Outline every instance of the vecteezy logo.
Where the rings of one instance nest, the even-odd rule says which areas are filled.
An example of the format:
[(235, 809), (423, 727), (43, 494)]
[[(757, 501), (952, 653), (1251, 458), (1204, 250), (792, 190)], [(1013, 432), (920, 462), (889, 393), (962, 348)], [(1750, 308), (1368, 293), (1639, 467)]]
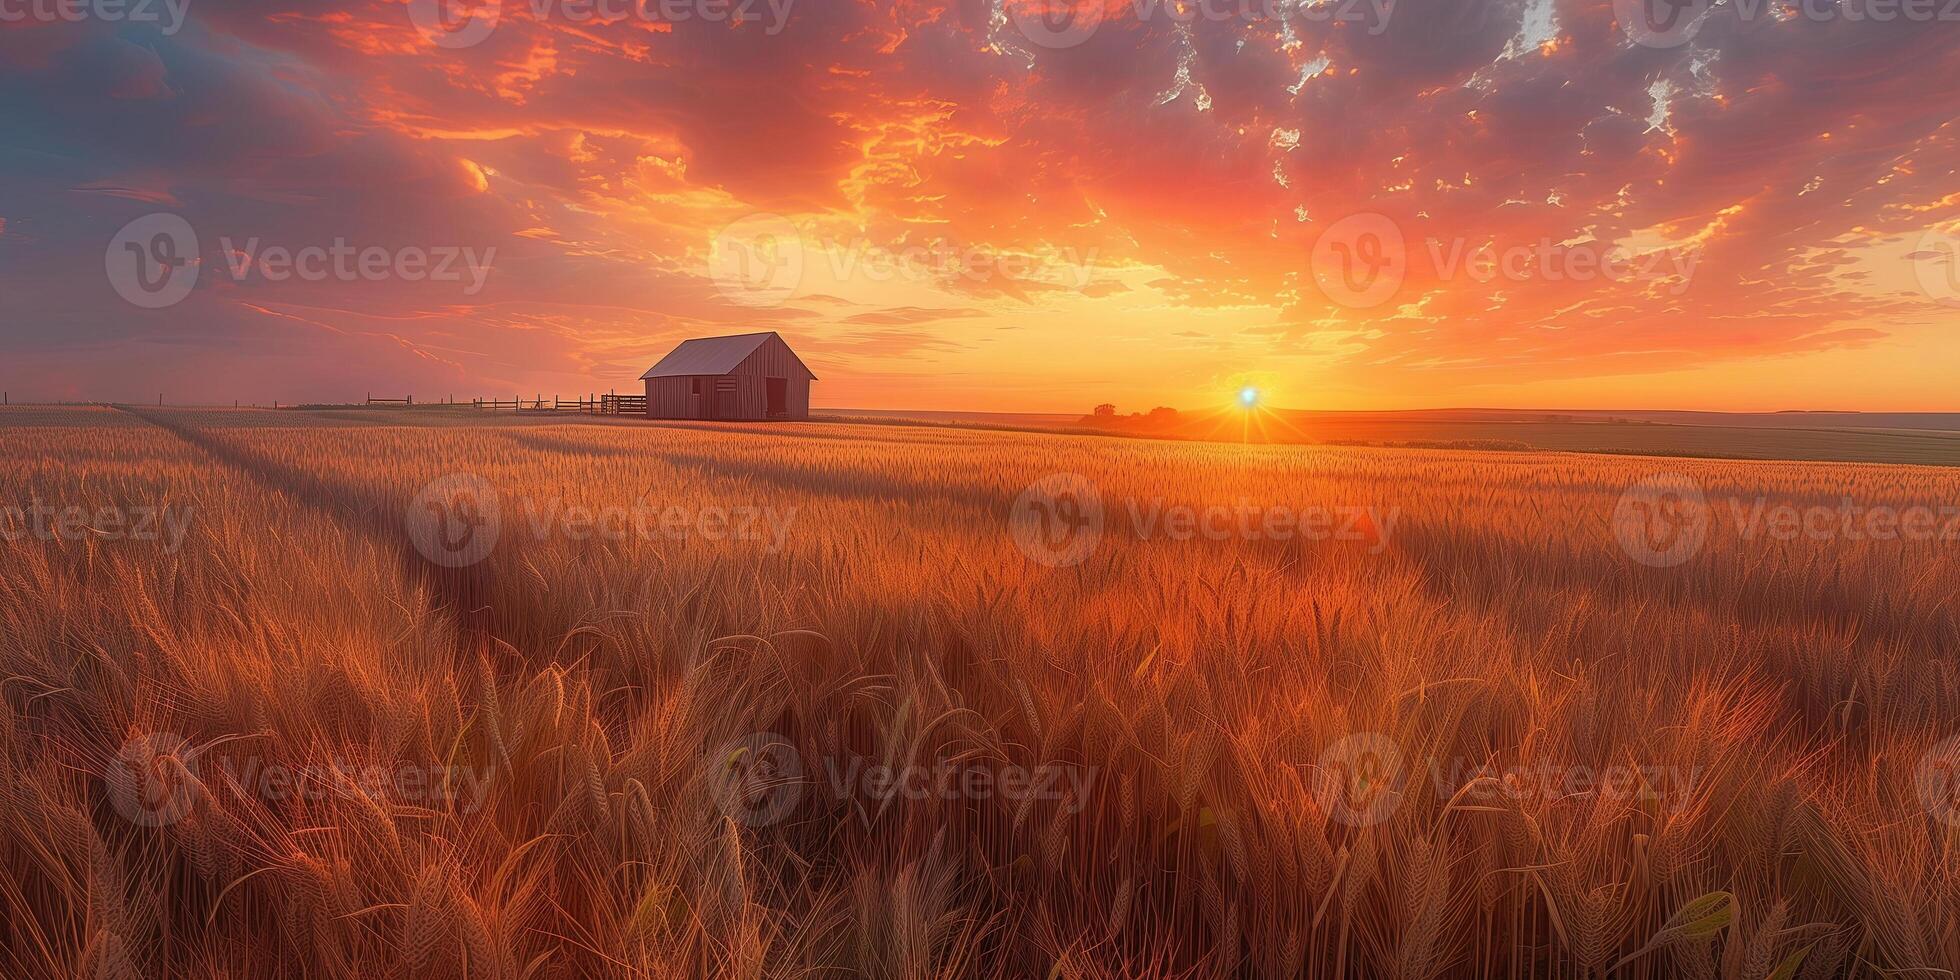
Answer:
[(1322, 292), (1330, 301), (1352, 308), (1370, 308), (1392, 299), (1406, 278), (1408, 270), (1406, 243), (1400, 228), (1391, 218), (1377, 213), (1363, 213), (1349, 216), (1335, 223), (1315, 242), (1310, 259), (1313, 275)]
[(1614, 7), (1617, 21), (1632, 42), (1642, 46), (1663, 49), (1677, 47), (1690, 41), (1700, 30), (1715, 0), (1615, 0)]
[(411, 20), (426, 41), (442, 48), (457, 49), (473, 47), (487, 39), (497, 28), (501, 15), (501, 0), (409, 0), (408, 9)]
[(1612, 516), (1614, 533), (1624, 551), (1637, 562), (1654, 567), (1673, 567), (1688, 561), (1698, 553), (1706, 539), (1712, 514), (1701, 487), (1694, 479), (1678, 473), (1659, 473), (1634, 483), (1619, 499)]
[(752, 306), (776, 306), (787, 300), (800, 284), (804, 272), (805, 256), (801, 234), (793, 223), (779, 215), (763, 213), (751, 215), (728, 225), (716, 235), (710, 246), (709, 271), (721, 294), (734, 303)]
[(1024, 36), (1036, 46), (1051, 49), (1072, 48), (1085, 42), (1098, 30), (1105, 16), (1105, 0), (1006, 0), (1007, 14)]
[(1099, 544), (1104, 529), (1104, 514), (1100, 496), (1094, 484), (1078, 473), (1052, 474), (1034, 482), (1017, 496), (1009, 515), (1010, 532), (1016, 544), (1029, 559), (1050, 567), (1074, 566), (1085, 560)]
[(725, 816), (747, 827), (764, 827), (782, 821), (802, 799), (804, 770), (798, 751), (778, 734), (763, 732), (736, 739), (711, 752), (703, 760), (704, 780), (717, 805)]
[(104, 779), (111, 804), (122, 816), (138, 826), (157, 827), (172, 825), (187, 816), (197, 803), (199, 785), (195, 770), (195, 754), (188, 741), (180, 736), (162, 733), (135, 736), (124, 743), (105, 768)]
[(501, 530), (501, 510), (497, 492), (487, 481), (470, 474), (449, 474), (427, 484), (411, 502), (405, 517), (406, 529), (416, 549), (431, 562), (444, 567), (456, 568), (472, 565), (488, 556), (496, 545)]
[(1323, 752), (1311, 780), (1314, 795), (1323, 812), (1331, 819), (1350, 826), (1365, 827), (1380, 823), (1393, 814), (1402, 801), (1407, 773), (1399, 746), (1387, 736), (1376, 733), (1356, 733), (1340, 740)]
[(1948, 306), (1960, 307), (1960, 238), (1937, 229), (1929, 229), (1920, 239), (1916, 248), (1906, 256), (1914, 265), (1914, 273), (1923, 292), (1936, 301)]
[(198, 242), (194, 229), (183, 217), (167, 213), (154, 213), (126, 224), (111, 241), (105, 254), (105, 269), (112, 287), (127, 302), (144, 309), (160, 309), (175, 305), (190, 295), (199, 277)]
[(1960, 827), (1960, 734), (1948, 738), (1936, 745), (1921, 757), (1915, 773), (1915, 787), (1922, 804), (1930, 815), (1950, 827)]

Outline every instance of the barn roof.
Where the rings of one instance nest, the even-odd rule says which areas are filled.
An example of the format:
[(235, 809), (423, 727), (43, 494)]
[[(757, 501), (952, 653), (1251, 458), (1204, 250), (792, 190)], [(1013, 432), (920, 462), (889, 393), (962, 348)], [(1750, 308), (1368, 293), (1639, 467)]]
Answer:
[(664, 377), (718, 375), (730, 374), (771, 338), (782, 339), (774, 331), (719, 337), (691, 339), (683, 342), (641, 376), (642, 380)]

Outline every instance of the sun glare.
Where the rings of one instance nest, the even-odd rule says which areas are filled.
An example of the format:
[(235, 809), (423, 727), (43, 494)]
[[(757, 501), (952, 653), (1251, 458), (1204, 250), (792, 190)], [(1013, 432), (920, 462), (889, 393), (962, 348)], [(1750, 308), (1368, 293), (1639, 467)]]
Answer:
[(1257, 407), (1260, 399), (1260, 393), (1258, 389), (1253, 387), (1244, 387), (1238, 394), (1238, 399), (1241, 405), (1248, 409)]

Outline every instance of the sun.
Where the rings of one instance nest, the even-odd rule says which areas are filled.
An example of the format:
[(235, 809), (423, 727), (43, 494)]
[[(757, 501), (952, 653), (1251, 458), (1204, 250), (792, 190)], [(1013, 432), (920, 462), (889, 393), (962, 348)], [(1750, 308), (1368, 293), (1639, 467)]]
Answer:
[(1245, 409), (1252, 409), (1257, 407), (1260, 400), (1260, 391), (1254, 387), (1248, 386), (1241, 389), (1238, 394), (1238, 401)]

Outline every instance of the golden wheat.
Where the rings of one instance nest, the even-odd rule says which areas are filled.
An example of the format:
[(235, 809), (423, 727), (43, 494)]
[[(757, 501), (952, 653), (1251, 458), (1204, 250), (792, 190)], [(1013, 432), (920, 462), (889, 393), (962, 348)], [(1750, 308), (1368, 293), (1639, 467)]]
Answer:
[[(1928, 468), (1194, 444), (897, 427), (470, 424), (368, 425), (363, 413), (0, 412), (0, 504), (178, 508), (195, 516), (176, 550), (89, 533), (0, 543), (0, 848), (5, 848), (0, 973), (9, 976), (493, 977), (986, 976), (1810, 977), (1926, 973), (1960, 968), (1960, 832), (1915, 783), (1933, 745), (1960, 731), (1960, 570), (1951, 543), (1750, 537), (1724, 509), (1730, 500), (1902, 507), (1960, 502), (1960, 474)], [(1693, 478), (1720, 512), (1700, 553), (1673, 569), (1630, 561), (1609, 524), (1620, 494), (1656, 470)], [(1022, 553), (1007, 525), (1018, 494), (1049, 473), (1082, 473), (1104, 501), (1105, 534), (1082, 563), (1049, 567)], [(479, 564), (448, 569), (419, 554), (406, 528), (422, 488), (452, 473), (479, 477), (501, 500), (501, 537)], [(1374, 508), (1355, 541), (1178, 538), (1143, 530), (1155, 507)], [(749, 507), (789, 519), (751, 539), (704, 533), (573, 534), (566, 513)], [(1074, 774), (1019, 797), (958, 782), (975, 772)], [(1384, 770), (1339, 753), (1358, 736), (1401, 756)], [(917, 774), (916, 792), (867, 791), (884, 770)]]

